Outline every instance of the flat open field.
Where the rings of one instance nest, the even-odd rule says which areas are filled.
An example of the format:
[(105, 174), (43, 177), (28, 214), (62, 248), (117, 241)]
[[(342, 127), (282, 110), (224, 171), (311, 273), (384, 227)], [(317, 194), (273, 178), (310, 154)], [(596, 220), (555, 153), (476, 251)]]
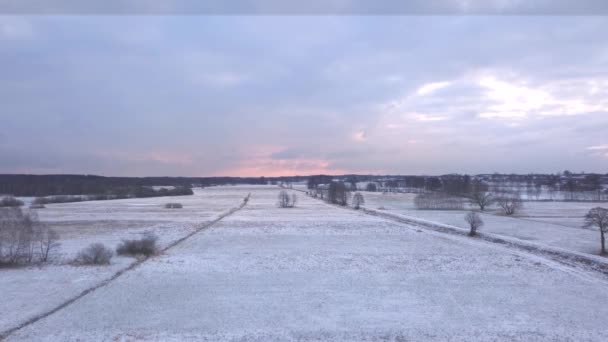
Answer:
[[(253, 193), (249, 204), (241, 210), (156, 257), (55, 313), (12, 334), (7, 340), (87, 341), (110, 340), (136, 341), (141, 340), (277, 341), (410, 341), (428, 340), (447, 341), (556, 341), (604, 341), (608, 339), (608, 282), (599, 274), (585, 272), (479, 240), (427, 231), (328, 205), (302, 195), (296, 208), (280, 209), (275, 206), (278, 189), (266, 187), (226, 187), (198, 193), (193, 197), (205, 204), (206, 195), (227, 193), (221, 202), (227, 208), (236, 206), (247, 192)], [(118, 207), (109, 218), (125, 219)], [(176, 222), (193, 222), (197, 220), (174, 217)], [(82, 273), (93, 273), (105, 268), (98, 267)], [(37, 270), (23, 270), (35, 278)], [(12, 286), (10, 293), (23, 291)], [(182, 213), (200, 215), (195, 211)]]
[[(114, 256), (111, 266), (99, 267), (76, 267), (69, 264), (79, 251), (92, 243), (101, 242), (113, 250), (121, 240), (138, 238), (143, 233), (149, 231), (158, 235), (161, 248), (193, 231), (196, 227), (212, 220), (231, 208), (239, 205), (248, 192), (247, 188), (233, 189), (208, 188), (196, 190), (194, 196), (167, 197), (84, 202), (47, 205), (45, 209), (38, 210), (39, 217), (61, 235), (61, 245), (51, 264), (40, 268), (36, 266), (12, 269), (0, 269), (0, 288), (5, 295), (0, 302), (0, 333), (58, 305), (86, 289), (110, 277), (116, 272), (127, 267), (134, 262), (134, 258)], [(184, 205), (184, 209), (165, 209), (163, 205), (169, 202), (178, 202)]]
[[(512, 217), (502, 215), (496, 207), (489, 208), (482, 215), (485, 224), (480, 231), (512, 237), (524, 240), (578, 252), (597, 255), (600, 249), (599, 232), (595, 230), (581, 228), (583, 224), (583, 217), (591, 208), (599, 206), (608, 208), (608, 203), (578, 202), (542, 202), (526, 201), (522, 210)], [(464, 219), (466, 211), (462, 210), (416, 210), (413, 200), (416, 194), (387, 193), (389, 194), (363, 192), (366, 202), (365, 207), (371, 209), (382, 208), (382, 211), (450, 225), (462, 228), (469, 228)]]

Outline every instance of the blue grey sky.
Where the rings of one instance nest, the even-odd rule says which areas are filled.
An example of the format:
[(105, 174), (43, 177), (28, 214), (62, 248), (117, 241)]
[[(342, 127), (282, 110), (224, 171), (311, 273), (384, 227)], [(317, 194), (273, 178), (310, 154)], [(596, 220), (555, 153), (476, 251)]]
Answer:
[(509, 172), (554, 172), (565, 170), (608, 173), (608, 16), (168, 16), (31, 16), (0, 15), (0, 173), (81, 173), (121, 176), (212, 176), (216, 175), (265, 176), (330, 173), (421, 174)]

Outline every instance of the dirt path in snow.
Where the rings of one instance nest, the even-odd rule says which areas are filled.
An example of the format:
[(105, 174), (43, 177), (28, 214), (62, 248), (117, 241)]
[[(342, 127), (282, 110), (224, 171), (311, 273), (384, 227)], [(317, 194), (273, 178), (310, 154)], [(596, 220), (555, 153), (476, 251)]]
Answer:
[[(98, 284), (83, 291), (77, 295), (50, 310), (31, 318), (17, 326), (14, 327), (0, 333), (0, 341), (3, 341), (11, 335), (19, 330), (24, 328), (65, 308), (91, 293), (110, 284), (117, 279), (126, 273), (137, 268), (148, 260), (155, 258), (155, 256), (149, 258), (138, 260), (134, 262), (127, 267), (118, 271), (114, 275)], [(234, 214), (246, 206), (249, 201), (251, 194), (249, 193), (238, 207), (233, 208), (217, 217), (217, 218), (207, 223), (202, 225), (183, 237), (172, 242), (162, 249), (161, 249), (157, 255), (161, 255), (170, 249), (180, 244), (194, 235), (211, 227), (225, 218)]]
[[(469, 239), (476, 239), (481, 242), (487, 242), (501, 246), (512, 250), (523, 256), (528, 256), (536, 260), (542, 261), (554, 268), (560, 269), (569, 273), (577, 275), (588, 280), (598, 281), (608, 285), (608, 261), (601, 260), (599, 256), (594, 256), (535, 243), (532, 243), (511, 237), (488, 233), (478, 233), (475, 238), (471, 238), (467, 236), (468, 230), (436, 222), (428, 221), (409, 216), (393, 214), (370, 209), (361, 208), (357, 211), (370, 215), (396, 222), (406, 224), (410, 226), (436, 232)], [(355, 210), (354, 208), (328, 204), (340, 208), (348, 210)], [(299, 189), (289, 189), (305, 193), (307, 192)], [(318, 200), (323, 201), (322, 199), (311, 197)]]

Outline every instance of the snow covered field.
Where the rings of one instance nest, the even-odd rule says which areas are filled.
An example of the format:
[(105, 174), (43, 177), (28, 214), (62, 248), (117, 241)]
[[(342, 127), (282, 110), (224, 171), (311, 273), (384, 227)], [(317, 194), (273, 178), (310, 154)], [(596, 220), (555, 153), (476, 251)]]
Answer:
[[(38, 210), (39, 218), (59, 232), (61, 245), (51, 265), (11, 269), (0, 269), (0, 288), (5, 295), (0, 302), (0, 333), (56, 306), (86, 289), (110, 277), (116, 272), (127, 267), (136, 260), (132, 258), (115, 256), (110, 266), (94, 267), (75, 267), (68, 264), (80, 250), (92, 243), (101, 242), (113, 250), (122, 239), (132, 239), (140, 237), (143, 232), (150, 231), (158, 235), (161, 248), (193, 231), (196, 227), (212, 220), (230, 209), (239, 205), (249, 190), (245, 188), (208, 188), (196, 190), (194, 196), (165, 197), (83, 202), (59, 204), (50, 204), (44, 209)], [(178, 202), (184, 205), (184, 209), (165, 209), (163, 205), (169, 202)]]
[[(513, 217), (504, 216), (494, 206), (481, 215), (485, 224), (480, 230), (484, 232), (493, 233), (578, 252), (597, 255), (600, 249), (599, 240), (599, 231), (580, 228), (583, 224), (583, 217), (591, 208), (599, 206), (608, 207), (608, 203), (578, 202), (534, 202), (524, 202), (524, 208)], [(394, 214), (408, 216), (450, 225), (462, 228), (469, 228), (464, 219), (465, 211), (451, 210), (417, 210), (413, 204), (414, 194), (388, 194), (364, 192), (366, 202), (365, 207), (371, 209), (384, 208), (381, 210)]]
[(209, 229), (193, 236), (166, 253), (150, 260), (69, 306), (11, 335), (8, 340), (87, 341), (105, 340), (134, 341), (138, 340), (335, 341), (381, 340), (386, 341), (424, 340), (453, 341), (540, 341), (602, 341), (608, 339), (608, 282), (601, 275), (577, 270), (480, 240), (425, 231), (360, 213), (330, 206), (300, 194), (298, 208), (278, 209), (275, 205), (278, 189), (258, 187), (236, 188), (216, 189), (234, 194), (237, 203), (243, 193), (253, 192), (248, 206)]

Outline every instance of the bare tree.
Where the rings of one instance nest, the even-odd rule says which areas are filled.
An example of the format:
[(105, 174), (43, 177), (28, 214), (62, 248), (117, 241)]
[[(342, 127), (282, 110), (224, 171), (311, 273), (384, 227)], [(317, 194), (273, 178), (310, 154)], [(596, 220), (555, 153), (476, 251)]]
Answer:
[(492, 193), (483, 191), (475, 191), (469, 195), (469, 200), (472, 205), (476, 205), (479, 206), (480, 210), (484, 211), (486, 207), (492, 205), (495, 201), (495, 199)]
[(4, 208), (0, 210), (0, 263), (11, 264), (29, 264), (35, 262), (47, 262), (51, 251), (58, 247), (58, 235), (47, 226), (43, 224), (39, 221), (35, 211), (24, 211), (17, 207), (13, 208)]
[(587, 228), (594, 227), (598, 227), (600, 232), (601, 244), (601, 255), (606, 254), (605, 243), (605, 234), (608, 230), (608, 209), (597, 207), (590, 210), (585, 216), (585, 220), (584, 227)]
[(360, 209), (361, 205), (365, 205), (365, 201), (363, 196), (361, 193), (357, 192), (358, 193), (355, 193), (352, 200), (352, 204), (355, 209)]
[(469, 224), (470, 228), (469, 236), (475, 236), (477, 233), (477, 229), (483, 226), (484, 224), (483, 220), (481, 219), (480, 215), (475, 212), (472, 211), (465, 215), (465, 221)]
[(297, 197), (295, 193), (292, 193), (291, 198), (291, 207), (295, 207), (297, 201)]
[(512, 215), (516, 213), (519, 209), (523, 208), (523, 202), (518, 194), (511, 195), (504, 195), (499, 198), (498, 202), (503, 211), (504, 215)]
[(285, 190), (283, 190), (279, 192), (278, 198), (278, 202), (277, 204), (279, 208), (294, 208), (297, 201), (297, 197), (294, 193), (290, 196)]
[(39, 242), (40, 256), (40, 260), (43, 262), (47, 262), (53, 251), (57, 249), (61, 245), (58, 241), (60, 237), (57, 232), (45, 226), (41, 233)]

